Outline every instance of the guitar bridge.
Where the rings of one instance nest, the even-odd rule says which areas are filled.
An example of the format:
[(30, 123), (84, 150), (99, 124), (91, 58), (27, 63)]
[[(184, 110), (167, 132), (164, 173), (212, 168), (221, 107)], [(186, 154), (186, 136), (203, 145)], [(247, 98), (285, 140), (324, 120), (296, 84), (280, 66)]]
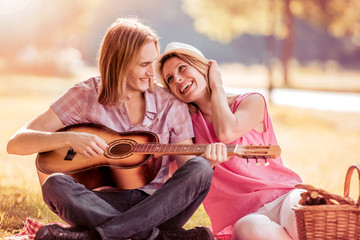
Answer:
[(72, 160), (74, 157), (76, 153), (71, 147), (70, 147), (64, 159), (64, 160), (68, 161), (72, 161)]

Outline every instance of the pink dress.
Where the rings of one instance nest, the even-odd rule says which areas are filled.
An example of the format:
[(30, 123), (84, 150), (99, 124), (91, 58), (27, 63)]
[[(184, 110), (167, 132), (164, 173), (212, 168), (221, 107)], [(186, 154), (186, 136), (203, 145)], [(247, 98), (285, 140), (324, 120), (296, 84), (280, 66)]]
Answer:
[[(215, 234), (225, 229), (223, 233), (227, 234), (231, 233), (231, 226), (244, 216), (257, 210), (265, 204), (270, 202), (293, 189), (294, 185), (302, 182), (301, 178), (294, 172), (284, 166), (280, 157), (268, 160), (270, 166), (264, 166), (264, 159), (257, 160), (262, 164), (256, 167), (254, 159), (249, 159), (250, 164), (248, 165), (246, 160), (235, 156), (231, 158), (227, 161), (215, 167), (211, 188), (203, 204), (212, 224), (212, 228)], [(266, 107), (265, 112), (265, 131), (262, 133), (252, 130), (240, 138), (229, 144), (248, 145), (277, 145), (277, 142), (270, 118)], [(210, 143), (219, 142), (215, 134), (213, 125), (206, 122), (200, 111), (192, 114), (192, 118), (196, 143)], [(254, 93), (248, 93), (238, 97), (231, 108), (231, 111), (234, 112), (243, 99)]]

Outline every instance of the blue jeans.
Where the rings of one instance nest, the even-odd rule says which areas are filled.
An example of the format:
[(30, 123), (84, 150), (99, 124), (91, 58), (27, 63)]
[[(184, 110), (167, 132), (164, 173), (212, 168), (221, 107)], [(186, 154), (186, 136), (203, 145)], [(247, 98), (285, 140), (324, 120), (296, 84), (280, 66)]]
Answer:
[(151, 195), (139, 190), (101, 191), (93, 191), (89, 190), (69, 176), (62, 174), (54, 174), (48, 177), (42, 186), (43, 198), (48, 207), (65, 221), (71, 225), (85, 228), (91, 230), (96, 229), (103, 239), (152, 239), (155, 232), (155, 236), (158, 229), (164, 231), (170, 229), (183, 226), (190, 218), (205, 198), (210, 188), (213, 170), (205, 159), (201, 157), (197, 157), (189, 160), (173, 174), (163, 186)]

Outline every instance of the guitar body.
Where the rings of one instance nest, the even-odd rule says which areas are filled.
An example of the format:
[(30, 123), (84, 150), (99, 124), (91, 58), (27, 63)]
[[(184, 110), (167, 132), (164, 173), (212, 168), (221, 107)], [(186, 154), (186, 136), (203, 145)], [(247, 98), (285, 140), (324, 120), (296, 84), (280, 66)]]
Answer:
[(155, 178), (161, 166), (161, 161), (157, 161), (152, 154), (137, 154), (132, 152), (133, 147), (139, 143), (158, 142), (158, 138), (155, 133), (147, 132), (135, 132), (119, 133), (111, 129), (95, 124), (78, 124), (67, 126), (57, 131), (67, 131), (89, 133), (96, 135), (105, 140), (109, 147), (107, 151), (102, 156), (95, 158), (88, 158), (75, 152), (70, 147), (62, 148), (47, 152), (39, 153), (36, 159), (36, 165), (41, 185), (49, 175), (55, 173), (63, 173), (69, 175), (89, 189), (94, 189), (103, 186), (111, 186), (123, 189), (135, 189), (148, 184)]

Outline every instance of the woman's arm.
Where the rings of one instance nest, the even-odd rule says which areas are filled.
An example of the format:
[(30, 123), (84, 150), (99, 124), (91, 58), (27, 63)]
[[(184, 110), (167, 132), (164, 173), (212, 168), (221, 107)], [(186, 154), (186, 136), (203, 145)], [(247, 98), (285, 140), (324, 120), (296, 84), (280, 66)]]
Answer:
[(215, 61), (210, 61), (209, 78), (209, 82), (211, 90), (212, 113), (213, 117), (213, 123), (217, 137), (221, 142), (228, 143), (233, 141), (241, 137), (254, 128), (259, 131), (264, 131), (264, 126), (263, 122), (264, 120), (265, 102), (261, 95), (257, 94), (251, 95), (241, 102), (234, 113), (231, 112), (225, 91), (224, 90), (221, 74)]
[(88, 157), (94, 157), (103, 153), (107, 146), (104, 140), (97, 136), (92, 134), (69, 132), (56, 132), (59, 128), (63, 127), (63, 123), (54, 111), (50, 107), (48, 110), (36, 117), (16, 132), (10, 139), (7, 145), (7, 150), (9, 154), (26, 155), (53, 150), (59, 148), (68, 146), (72, 147), (75, 151)]

